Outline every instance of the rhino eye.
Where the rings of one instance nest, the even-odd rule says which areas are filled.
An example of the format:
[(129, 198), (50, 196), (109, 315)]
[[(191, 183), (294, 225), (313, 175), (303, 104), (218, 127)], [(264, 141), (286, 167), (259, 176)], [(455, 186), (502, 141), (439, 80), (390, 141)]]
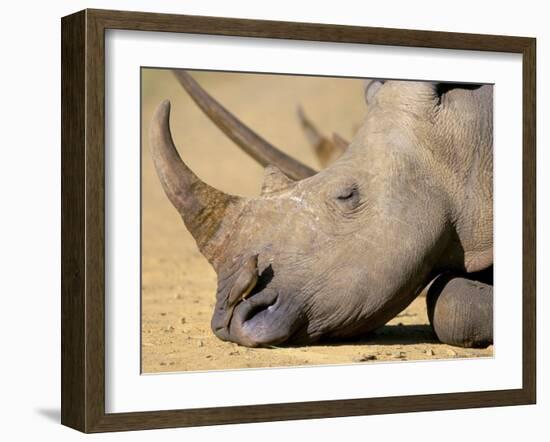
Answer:
[(336, 199), (339, 205), (347, 209), (352, 209), (356, 207), (359, 203), (360, 199), (359, 191), (356, 186), (352, 186), (342, 190), (342, 191), (337, 194)]
[(353, 189), (349, 189), (337, 196), (337, 199), (343, 201), (345, 201), (351, 199), (356, 195), (357, 191), (355, 188), (351, 188)]

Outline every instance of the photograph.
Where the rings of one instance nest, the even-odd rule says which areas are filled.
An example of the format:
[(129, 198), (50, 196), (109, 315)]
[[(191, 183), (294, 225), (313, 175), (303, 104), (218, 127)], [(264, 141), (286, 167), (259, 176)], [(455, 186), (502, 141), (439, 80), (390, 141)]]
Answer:
[[(340, 418), (373, 420), (368, 433), (377, 436), (388, 431), (383, 419), (453, 411), (460, 421), (477, 419), (482, 426), (489, 415), (516, 405), (514, 415), (537, 404), (537, 326), (537, 103), (537, 32), (485, 19), (458, 9), (452, 17), (472, 25), (462, 30), (435, 20), (427, 27), (418, 13), (408, 23), (389, 20), (346, 22), (329, 15), (319, 22), (309, 9), (292, 21), (275, 15), (220, 11), (203, 14), (161, 8), (157, 11), (85, 9), (60, 13), (60, 111), (57, 115), (61, 149), (60, 176), (60, 351), (54, 354), (60, 372), (60, 424), (85, 433), (145, 430), (257, 423), (314, 419), (316, 428)], [(432, 419), (420, 426), (437, 435), (448, 433), (449, 422), (433, 425)]]
[(485, 358), (494, 357), (493, 332), (493, 84), (449, 83), (426, 80), (359, 78), (185, 69), (144, 66), (140, 67), (141, 123), (141, 370), (142, 374), (349, 364), (405, 363), (416, 361)]

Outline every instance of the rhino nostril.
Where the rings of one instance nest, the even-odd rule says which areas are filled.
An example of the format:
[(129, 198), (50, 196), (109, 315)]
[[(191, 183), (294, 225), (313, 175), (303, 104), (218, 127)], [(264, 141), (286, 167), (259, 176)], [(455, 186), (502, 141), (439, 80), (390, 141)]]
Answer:
[(254, 325), (251, 323), (261, 323), (263, 318), (267, 318), (271, 312), (275, 309), (279, 297), (277, 292), (270, 290), (263, 290), (265, 291), (254, 293), (248, 298), (238, 303), (233, 314), (233, 318), (229, 326), (231, 331)]
[(273, 299), (267, 299), (260, 302), (254, 302), (252, 297), (250, 301), (246, 300), (242, 302), (249, 302), (253, 305), (247, 311), (243, 317), (243, 322), (249, 321), (249, 320), (265, 311), (271, 311), (276, 307), (274, 307), (278, 300), (277, 294)]

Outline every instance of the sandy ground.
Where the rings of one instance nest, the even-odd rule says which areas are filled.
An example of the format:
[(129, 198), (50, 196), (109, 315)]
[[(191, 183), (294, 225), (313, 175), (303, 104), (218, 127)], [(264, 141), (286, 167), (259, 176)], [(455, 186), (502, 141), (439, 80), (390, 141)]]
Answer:
[[(384, 327), (373, 334), (352, 342), (344, 342), (293, 348), (250, 349), (218, 340), (210, 330), (210, 317), (214, 305), (216, 286), (216, 274), (199, 252), (177, 213), (164, 195), (150, 159), (147, 133), (152, 112), (161, 99), (169, 98), (172, 102), (172, 132), (180, 153), (187, 163), (203, 180), (220, 189), (234, 194), (250, 196), (257, 195), (261, 186), (262, 168), (233, 145), (196, 107), (168, 71), (144, 69), (142, 73), (142, 299), (142, 372), (147, 373), (175, 371), (232, 369), (236, 368), (358, 363), (491, 356), (494, 349), (462, 349), (438, 343), (428, 324), (424, 297), (420, 297)], [(363, 100), (362, 84), (360, 80), (241, 74), (202, 73), (193, 74), (206, 89), (246, 123), (274, 144), (309, 165), (320, 168), (296, 120), (296, 108), (300, 103), (315, 123), (329, 132), (336, 131), (350, 140), (366, 109)]]

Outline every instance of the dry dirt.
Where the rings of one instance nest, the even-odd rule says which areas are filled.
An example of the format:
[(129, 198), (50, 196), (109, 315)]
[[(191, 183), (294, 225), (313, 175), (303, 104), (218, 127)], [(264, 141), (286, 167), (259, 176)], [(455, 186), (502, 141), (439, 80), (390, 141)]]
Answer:
[[(424, 298), (420, 297), (384, 327), (372, 335), (353, 342), (341, 342), (303, 347), (250, 349), (218, 340), (210, 330), (210, 317), (214, 305), (216, 282), (214, 271), (198, 251), (192, 238), (163, 193), (150, 160), (147, 134), (150, 117), (156, 105), (166, 97), (172, 101), (171, 121), (174, 138), (181, 155), (194, 171), (206, 182), (227, 192), (249, 196), (257, 195), (261, 186), (262, 168), (233, 145), (196, 107), (176, 82), (169, 71), (144, 69), (142, 75), (142, 372), (147, 373), (177, 371), (330, 364), (373, 363), (380, 361), (397, 361), (492, 356), (494, 349), (462, 349), (438, 343), (428, 324)], [(206, 89), (250, 126), (274, 144), (309, 165), (320, 168), (297, 122), (296, 109), (299, 103), (319, 127), (325, 128), (328, 133), (335, 131), (349, 139), (365, 113), (361, 80), (243, 74), (201, 73), (193, 73)]]

